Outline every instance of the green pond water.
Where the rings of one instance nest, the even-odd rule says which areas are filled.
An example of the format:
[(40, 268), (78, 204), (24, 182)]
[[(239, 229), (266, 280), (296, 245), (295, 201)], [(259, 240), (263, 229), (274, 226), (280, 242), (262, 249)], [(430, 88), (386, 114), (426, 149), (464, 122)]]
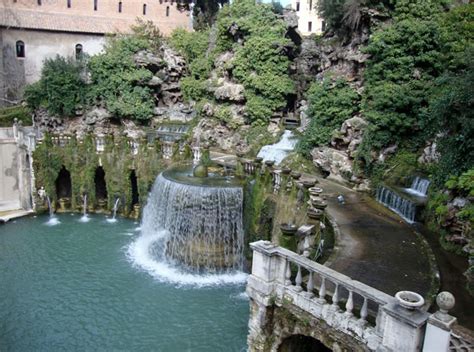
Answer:
[(0, 351), (236, 351), (246, 351), (246, 342), (249, 304), (244, 293), (244, 283), (222, 284), (200, 287), (191, 285), (181, 286), (160, 281), (133, 264), (127, 254), (128, 248), (139, 234), (138, 224), (121, 218), (115, 223), (108, 223), (103, 216), (91, 216), (88, 223), (79, 222), (80, 215), (67, 214), (57, 217), (60, 222), (57, 226), (47, 226), (48, 216), (22, 219), (0, 226)]

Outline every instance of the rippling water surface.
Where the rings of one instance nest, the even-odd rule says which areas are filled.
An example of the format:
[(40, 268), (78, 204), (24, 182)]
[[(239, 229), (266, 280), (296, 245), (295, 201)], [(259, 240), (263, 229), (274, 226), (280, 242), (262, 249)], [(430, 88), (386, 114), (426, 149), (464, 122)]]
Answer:
[(28, 218), (0, 226), (0, 351), (204, 351), (242, 351), (246, 349), (248, 303), (245, 297), (243, 284), (223, 285), (207, 287), (177, 286), (158, 281), (129, 262), (126, 250), (140, 231), (134, 231), (138, 225), (122, 218), (113, 224), (106, 222), (104, 217), (94, 216), (86, 223), (80, 222), (80, 215), (63, 215), (58, 217), (61, 223), (55, 226), (46, 226), (47, 217)]

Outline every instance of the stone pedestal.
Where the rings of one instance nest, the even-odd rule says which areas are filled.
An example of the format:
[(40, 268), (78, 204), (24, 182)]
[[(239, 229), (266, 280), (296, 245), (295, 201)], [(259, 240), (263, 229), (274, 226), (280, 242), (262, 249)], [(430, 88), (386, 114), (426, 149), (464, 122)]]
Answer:
[(419, 309), (409, 310), (399, 305), (398, 302), (393, 302), (382, 307), (384, 315), (383, 339), (382, 343), (384, 347), (391, 351), (417, 352), (421, 350), (426, 322), (429, 315)]
[(439, 311), (431, 315), (428, 320), (423, 348), (423, 352), (442, 352), (449, 351), (449, 347), (451, 336), (451, 329), (456, 320), (456, 318), (448, 314), (448, 310), (454, 307), (455, 300), (452, 294), (448, 292), (441, 292), (437, 297), (436, 301), (440, 309)]

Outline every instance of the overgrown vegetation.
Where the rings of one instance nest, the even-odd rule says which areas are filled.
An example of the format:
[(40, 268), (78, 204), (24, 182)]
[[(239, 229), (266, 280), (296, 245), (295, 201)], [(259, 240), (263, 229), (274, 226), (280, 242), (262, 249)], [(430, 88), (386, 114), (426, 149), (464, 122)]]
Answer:
[[(249, 122), (259, 124), (266, 124), (275, 111), (282, 109), (286, 106), (288, 95), (294, 92), (294, 85), (288, 74), (289, 60), (285, 52), (286, 48), (292, 45), (290, 40), (285, 38), (286, 26), (283, 20), (279, 19), (270, 5), (257, 4), (251, 0), (235, 0), (233, 4), (222, 8), (217, 17), (216, 24), (216, 32), (205, 31), (190, 33), (178, 30), (173, 33), (170, 43), (187, 58), (190, 70), (190, 76), (182, 80), (181, 84), (185, 98), (197, 101), (214, 99), (210, 88), (213, 83), (210, 79), (211, 70), (215, 69), (215, 59), (221, 54), (227, 51), (231, 51), (235, 54), (232, 61), (225, 69), (230, 77), (238, 83), (242, 83), (245, 87), (246, 113)], [(215, 42), (210, 46), (211, 41)]]
[(28, 108), (21, 106), (12, 106), (8, 107), (0, 108), (0, 127), (12, 127), (13, 123), (14, 123), (15, 119), (22, 122), (24, 126), (31, 125), (31, 114)]
[(37, 82), (26, 87), (25, 92), (25, 98), (29, 106), (33, 109), (41, 107), (47, 109), (49, 113), (65, 117), (74, 115), (77, 106), (85, 103), (85, 99), (87, 92), (87, 87), (84, 78), (85, 62), (82, 60), (74, 60), (71, 58), (65, 58), (58, 55), (54, 58), (45, 60), (41, 73), (41, 79)]
[(316, 82), (312, 84), (307, 94), (307, 98), (309, 103), (308, 115), (311, 119), (310, 124), (302, 137), (298, 146), (299, 151), (308, 157), (310, 152), (315, 146), (328, 144), (336, 129), (339, 129), (343, 121), (355, 115), (358, 111), (360, 98), (358, 94), (345, 80), (341, 78), (334, 80), (328, 78), (321, 82)]
[(139, 21), (135, 27), (133, 35), (119, 35), (107, 38), (107, 43), (102, 53), (89, 58), (85, 57), (79, 60), (59, 56), (45, 61), (40, 80), (26, 88), (25, 97), (30, 108), (35, 109), (39, 107), (45, 108), (51, 114), (63, 117), (73, 116), (77, 108), (95, 105), (103, 105), (117, 118), (129, 118), (141, 121), (147, 121), (153, 116), (154, 98), (150, 89), (145, 83), (150, 80), (153, 74), (150, 70), (136, 65), (133, 58), (136, 53), (142, 50), (156, 52), (161, 44), (161, 37), (157, 28), (150, 22)]

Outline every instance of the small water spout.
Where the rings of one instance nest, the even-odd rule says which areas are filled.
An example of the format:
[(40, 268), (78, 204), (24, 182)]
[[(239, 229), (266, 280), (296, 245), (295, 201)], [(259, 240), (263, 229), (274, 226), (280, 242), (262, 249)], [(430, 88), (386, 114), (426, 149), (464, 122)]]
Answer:
[(56, 216), (55, 216), (53, 207), (52, 206), (51, 201), (49, 196), (46, 196), (49, 212), (49, 219), (46, 223), (47, 225), (52, 226), (59, 224), (60, 222)]
[(120, 202), (120, 198), (116, 198), (116, 200), (114, 204), (113, 211), (113, 215), (111, 219), (107, 219), (108, 222), (113, 223), (117, 221), (116, 219), (117, 209), (118, 211), (118, 206)]
[(83, 214), (81, 218), (80, 219), (81, 222), (87, 222), (91, 219), (88, 217), (87, 210), (87, 194), (84, 194), (83, 199)]
[(398, 194), (392, 190), (383, 186), (380, 186), (377, 191), (377, 201), (383, 204), (390, 209), (399, 215), (407, 222), (411, 224), (415, 221), (416, 209), (416, 204), (411, 200), (403, 197)]

